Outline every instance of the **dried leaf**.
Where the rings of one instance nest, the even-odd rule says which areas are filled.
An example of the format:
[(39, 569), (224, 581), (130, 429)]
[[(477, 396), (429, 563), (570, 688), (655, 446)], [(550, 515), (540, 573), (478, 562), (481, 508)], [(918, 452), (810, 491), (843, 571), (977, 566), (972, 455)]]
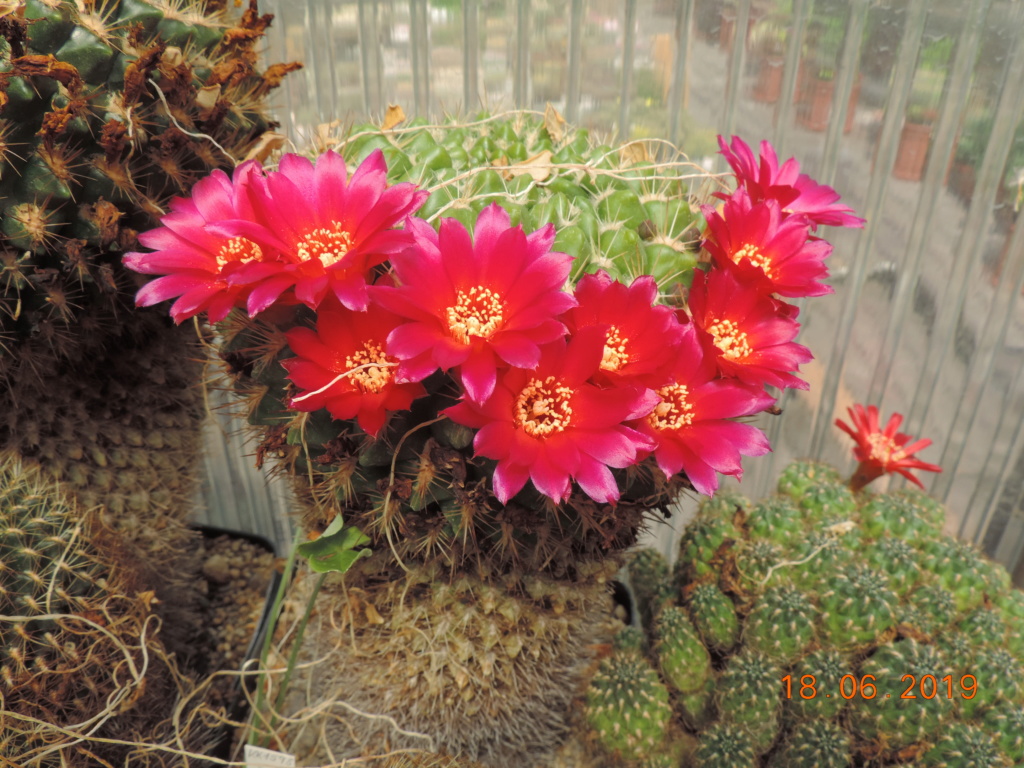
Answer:
[(200, 118), (205, 120), (216, 105), (221, 95), (221, 84), (206, 86), (200, 89), (197, 94), (195, 100), (200, 112)]
[(343, 125), (340, 118), (330, 122), (317, 125), (314, 131), (314, 144), (318, 151), (322, 152), (327, 150), (338, 144), (339, 140), (334, 132)]
[(173, 46), (168, 46), (161, 55), (160, 59), (161, 67), (173, 69), (181, 65), (184, 61), (184, 57), (180, 48)]
[(385, 623), (384, 619), (377, 610), (371, 603), (366, 603), (364, 607), (365, 618), (369, 624), (378, 625)]
[(270, 131), (267, 131), (262, 134), (253, 148), (249, 151), (244, 159), (249, 160), (255, 159), (264, 162), (271, 153), (282, 148), (286, 142), (286, 135)]
[(552, 104), (547, 103), (544, 115), (544, 126), (552, 140), (559, 143), (565, 135), (568, 124), (559, 112), (554, 108)]
[(652, 162), (652, 158), (649, 152), (647, 144), (643, 142), (635, 141), (623, 146), (620, 150), (620, 157), (622, 162), (626, 164), (633, 163), (633, 164), (648, 163)]
[(524, 174), (530, 174), (535, 181), (543, 181), (551, 174), (552, 152), (549, 150), (545, 150), (519, 163), (510, 166), (505, 173), (508, 178)]
[(391, 104), (387, 108), (382, 127), (383, 130), (387, 131), (405, 121), (406, 117), (404, 111), (399, 105)]

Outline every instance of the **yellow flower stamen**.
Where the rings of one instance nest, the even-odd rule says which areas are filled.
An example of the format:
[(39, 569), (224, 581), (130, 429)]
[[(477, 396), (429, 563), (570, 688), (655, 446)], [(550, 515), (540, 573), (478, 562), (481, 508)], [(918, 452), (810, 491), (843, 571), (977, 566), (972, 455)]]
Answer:
[(889, 438), (884, 433), (875, 433), (867, 435), (867, 440), (871, 448), (869, 459), (883, 464), (887, 464), (900, 461), (906, 458), (908, 454), (893, 439)]
[(744, 245), (732, 254), (732, 259), (736, 264), (740, 264), (744, 259), (760, 269), (770, 280), (774, 275), (774, 271), (771, 266), (771, 260), (769, 256), (763, 252), (755, 245), (749, 243)]
[(351, 380), (362, 393), (379, 393), (393, 378), (392, 369), (395, 363), (385, 355), (382, 345), (371, 340), (364, 343), (363, 348), (345, 358), (344, 365), (349, 372)]
[(318, 259), (324, 267), (330, 267), (339, 262), (347, 255), (353, 244), (351, 235), (343, 229), (341, 223), (334, 221), (329, 228), (317, 228), (305, 234), (296, 244), (296, 252), (301, 263)]
[(455, 339), (464, 344), (470, 343), (470, 337), (488, 338), (503, 324), (505, 305), (497, 294), (480, 286), (475, 286), (466, 291), (459, 290), (454, 305), (447, 308), (446, 315), (449, 331)]
[(724, 357), (728, 360), (733, 361), (744, 358), (750, 355), (752, 351), (747, 340), (747, 334), (739, 329), (738, 324), (726, 318), (715, 322), (708, 326), (707, 330), (713, 337), (715, 345), (721, 350)]
[(691, 425), (693, 421), (693, 405), (687, 401), (688, 389), (685, 385), (677, 384), (673, 384), (657, 389), (656, 393), (662, 400), (647, 418), (652, 427), (659, 430), (672, 430)]
[(262, 251), (258, 244), (244, 237), (239, 236), (230, 239), (221, 246), (215, 257), (219, 268), (222, 269), (230, 263), (247, 263), (253, 261), (261, 261), (263, 256)]
[(621, 336), (621, 332), (615, 325), (611, 325), (608, 329), (600, 369), (610, 371), (617, 371), (630, 361), (626, 348), (629, 339)]
[(513, 407), (514, 424), (529, 435), (535, 437), (545, 437), (564, 430), (571, 424), (572, 416), (571, 398), (574, 392), (571, 388), (559, 385), (554, 376), (549, 376), (542, 381), (535, 378), (530, 380), (526, 387), (521, 391)]

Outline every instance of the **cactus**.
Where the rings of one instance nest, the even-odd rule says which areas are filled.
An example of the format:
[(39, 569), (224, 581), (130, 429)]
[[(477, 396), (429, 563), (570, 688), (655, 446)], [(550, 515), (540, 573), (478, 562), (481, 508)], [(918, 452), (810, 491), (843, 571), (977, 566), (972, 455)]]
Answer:
[(849, 768), (852, 764), (851, 739), (844, 729), (834, 723), (824, 720), (816, 719), (799, 723), (792, 731), (780, 749), (774, 753), (768, 764), (769, 768)]
[(827, 582), (827, 587), (820, 597), (822, 632), (825, 639), (840, 649), (849, 649), (874, 643), (888, 630), (895, 625), (895, 610), (899, 599), (887, 584), (887, 580), (882, 574), (862, 566), (854, 566), (848, 572), (837, 574)]
[(603, 662), (591, 682), (586, 695), (586, 719), (605, 749), (624, 758), (638, 760), (648, 754), (659, 750), (666, 735), (671, 710), (668, 704), (668, 691), (646, 659), (635, 653), (624, 652), (615, 654)]
[(726, 723), (720, 723), (708, 729), (704, 734), (695, 756), (697, 768), (755, 768), (758, 764), (756, 751), (748, 733), (739, 726)]
[(757, 503), (749, 512), (746, 523), (750, 537), (756, 540), (765, 539), (781, 546), (785, 546), (803, 533), (802, 513), (789, 496), (778, 495)]
[[(5, 617), (0, 626), (0, 698), (9, 717), (3, 718), (4, 757), (14, 759), (13, 765), (28, 765), (28, 755), (48, 745), (58, 765), (84, 766), (89, 764), (76, 747), (79, 722), (91, 722), (90, 733), (103, 737), (124, 738), (155, 727), (173, 700), (165, 652), (150, 625), (150, 599), (135, 590), (135, 575), (118, 564), (94, 518), (82, 516), (58, 486), (8, 454), (0, 459), (0, 613)], [(120, 763), (118, 744), (111, 742), (91, 745), (95, 753)]]
[(742, 539), (741, 533), (731, 521), (718, 518), (700, 517), (687, 527), (679, 546), (679, 552), (674, 573), (676, 584), (681, 587), (716, 571), (714, 561), (721, 548), (729, 546), (730, 542), (735, 542)]
[(807, 484), (800, 496), (796, 497), (797, 504), (803, 512), (805, 526), (816, 528), (849, 518), (857, 509), (856, 501), (848, 486), (837, 480), (818, 480), (820, 481)]
[(656, 640), (655, 652), (660, 664), (663, 676), (680, 693), (693, 693), (703, 688), (711, 672), (711, 664), (709, 655), (685, 611), (679, 607), (668, 606), (658, 615), (654, 629)]
[[(302, 648), (303, 657), (317, 661), (295, 690), (313, 689), (312, 705), (341, 700), (361, 711), (390, 716), (406, 734), (395, 733), (385, 719), (335, 712), (309, 761), (320, 763), (381, 749), (424, 746), (407, 732), (430, 734), (436, 747), (494, 767), (539, 763), (549, 758), (567, 736), (572, 699), (584, 689), (596, 651), (611, 641), (609, 584), (615, 569), (609, 565), (581, 574), (579, 582), (558, 581), (535, 574), (495, 572), (483, 566), (479, 573), (451, 578), (440, 566), (418, 566), (403, 573), (385, 552), (359, 561), (347, 575), (341, 587), (327, 583), (320, 596), (336, 609), (322, 612), (308, 627)], [(615, 652), (612, 658), (641, 659), (637, 650)], [(312, 579), (305, 580), (300, 589), (307, 589)]]
[(727, 652), (735, 646), (739, 635), (739, 621), (732, 601), (714, 583), (701, 583), (693, 586), (688, 592), (686, 599), (692, 620), (708, 647), (720, 652)]
[(750, 733), (753, 746), (760, 752), (766, 752), (778, 733), (778, 715), (781, 703), (783, 668), (776, 661), (751, 648), (746, 648), (730, 658), (718, 681), (717, 702), (722, 720), (742, 726)]
[[(965, 544), (941, 536), (942, 506), (915, 492), (901, 491), (873, 496), (858, 495), (859, 510), (851, 510), (842, 525), (829, 525), (792, 537), (793, 501), (780, 496), (728, 515), (737, 532), (723, 535), (723, 516), (712, 517), (707, 505), (683, 536), (683, 555), (699, 560), (704, 575), (685, 586), (681, 595), (713, 664), (702, 688), (671, 695), (676, 717), (698, 736), (695, 765), (806, 766), (865, 768), (878, 765), (924, 766), (997, 765), (1005, 767), (1024, 761), (1024, 658), (1021, 654), (1024, 592), (1010, 588), (1005, 570)], [(815, 464), (814, 478), (806, 479), (807, 463), (786, 470), (784, 487), (804, 494), (835, 481), (833, 472)], [(669, 645), (653, 642), (645, 647), (670, 681), (679, 671), (666, 666)], [(694, 570), (681, 560), (673, 578)], [(674, 621), (679, 608), (662, 609)]]
[(841, 478), (838, 471), (834, 467), (818, 462), (805, 460), (794, 462), (784, 469), (780, 476), (777, 485), (778, 492), (798, 500), (805, 494), (808, 488), (823, 481), (828, 482), (840, 482)]
[(137, 232), (152, 227), (172, 199), (214, 168), (229, 168), (256, 148), (261, 136), (273, 126), (264, 112), (266, 96), (295, 65), (274, 65), (261, 72), (257, 68), (257, 45), (271, 17), (260, 17), (253, 4), (234, 26), (207, 0), (98, 0), (86, 3), (63, 0), (18, 0), (5, 12), (0, 41), (0, 264), (5, 275), (0, 291), (0, 375), (35, 366), (40, 356), (85, 360), (123, 330), (136, 284), (121, 267), (121, 254), (135, 247)]
[[(854, 727), (862, 737), (876, 744), (884, 751), (897, 751), (929, 739), (953, 713), (953, 700), (942, 689), (941, 679), (951, 672), (934, 647), (921, 644), (912, 639), (905, 639), (882, 646), (860, 666), (856, 684), (862, 687), (852, 701), (850, 716)], [(871, 697), (864, 694), (865, 680), (876, 688)]]
[(728, 489), (720, 490), (713, 496), (702, 500), (697, 514), (704, 519), (717, 519), (728, 523), (732, 523), (738, 511), (750, 509), (751, 503), (749, 499), (740, 493)]
[(979, 728), (965, 723), (952, 723), (938, 738), (934, 746), (922, 755), (920, 765), (926, 768), (1007, 768), (1010, 764), (1005, 754), (1001, 752), (989, 735)]
[(746, 619), (743, 629), (743, 640), (745, 647), (760, 651), (769, 657), (783, 663), (791, 662), (802, 656), (814, 639), (815, 608), (806, 595), (795, 588), (783, 585), (771, 587), (766, 590)]
[(630, 556), (627, 566), (629, 581), (644, 626), (649, 626), (663, 604), (671, 598), (674, 591), (669, 580), (669, 564), (662, 554), (653, 549), (645, 548), (637, 551)]

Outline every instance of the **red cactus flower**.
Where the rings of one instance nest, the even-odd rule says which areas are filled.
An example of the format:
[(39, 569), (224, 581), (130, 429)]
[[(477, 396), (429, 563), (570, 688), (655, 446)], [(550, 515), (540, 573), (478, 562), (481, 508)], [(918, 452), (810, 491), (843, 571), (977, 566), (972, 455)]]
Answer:
[(278, 254), (274, 260), (251, 261), (231, 274), (232, 284), (249, 286), (248, 311), (252, 316), (277, 302), (286, 291), (293, 290), (295, 299), (315, 309), (330, 291), (347, 308), (361, 312), (368, 306), (367, 272), (412, 241), (408, 232), (394, 228), (421, 205), (428, 194), (409, 183), (387, 186), (385, 161), (380, 150), (370, 154), (348, 178), (343, 158), (330, 150), (319, 157), (316, 163), (295, 154), (284, 155), (277, 170), (255, 178), (247, 190), (253, 214), (251, 218), (235, 219), (211, 226), (212, 230), (229, 237), (242, 236)]
[(763, 391), (733, 380), (716, 378), (715, 366), (705, 364), (704, 355), (693, 327), (688, 325), (683, 331), (668, 383), (655, 390), (661, 401), (648, 416), (628, 424), (651, 438), (658, 444), (653, 453), (659, 466), (668, 477), (683, 470), (695, 489), (705, 495), (712, 495), (718, 487), (717, 473), (742, 478), (741, 456), (759, 456), (770, 451), (768, 439), (754, 426), (730, 420), (765, 411), (775, 400)]
[(707, 274), (700, 270), (695, 271), (689, 299), (691, 318), (706, 354), (712, 357), (723, 375), (757, 386), (767, 384), (783, 388), (807, 389), (809, 385), (791, 373), (814, 357), (807, 348), (793, 341), (799, 331), (793, 308), (741, 283), (733, 273), (726, 270), (714, 269)]
[(931, 445), (932, 440), (924, 438), (911, 443), (912, 437), (897, 431), (903, 419), (901, 414), (895, 413), (891, 416), (884, 429), (880, 428), (878, 407), (856, 404), (847, 410), (853, 426), (847, 424), (840, 419), (836, 419), (835, 425), (851, 436), (855, 441), (854, 454), (860, 463), (851, 481), (851, 488), (857, 490), (884, 474), (897, 472), (923, 489), (922, 483), (909, 471), (915, 469), (940, 473), (943, 469), (938, 465), (927, 463), (915, 458), (915, 453)]
[(251, 161), (238, 165), (230, 179), (223, 171), (217, 170), (194, 185), (191, 198), (177, 198), (170, 203), (171, 212), (162, 217), (161, 227), (139, 234), (139, 243), (154, 252), (129, 252), (123, 258), (123, 263), (132, 270), (145, 274), (163, 275), (141, 287), (136, 297), (137, 306), (150, 306), (175, 297), (169, 313), (177, 324), (206, 310), (211, 323), (223, 319), (234, 306), (244, 306), (248, 288), (230, 283), (231, 277), (245, 265), (273, 262), (278, 254), (243, 236), (216, 234), (210, 231), (210, 225), (225, 220), (252, 218), (253, 213), (245, 191), (260, 170), (258, 163)]
[(561, 289), (569, 274), (571, 256), (550, 251), (555, 234), (552, 225), (525, 236), (521, 227), (512, 227), (506, 210), (491, 204), (480, 213), (475, 226), (475, 242), (457, 219), (443, 219), (438, 233), (422, 220), (409, 220), (414, 245), (390, 261), (400, 286), (375, 288), (376, 299), (393, 311), (413, 321), (397, 327), (388, 338), (388, 352), (403, 362), (398, 375), (405, 380), (421, 380), (437, 369), (447, 370), (458, 366), (462, 383), (471, 399), (482, 404), (494, 390), (499, 362), (519, 368), (535, 368), (540, 358), (540, 346), (565, 335), (565, 327), (556, 317), (577, 302)]
[(780, 166), (775, 150), (769, 142), (762, 141), (760, 147), (760, 158), (755, 158), (749, 146), (738, 137), (733, 136), (731, 146), (719, 135), (718, 140), (721, 151), (736, 175), (738, 184), (747, 191), (754, 203), (769, 199), (777, 200), (784, 214), (803, 216), (814, 230), (820, 225), (863, 227), (865, 220), (854, 215), (850, 207), (839, 204), (840, 195), (831, 187), (818, 183), (805, 174), (800, 174), (798, 162), (792, 157)]
[(397, 383), (395, 376), (397, 361), (384, 353), (386, 337), (403, 319), (373, 304), (364, 312), (354, 312), (342, 306), (332, 298), (327, 298), (318, 310), (316, 331), (301, 326), (287, 332), (288, 345), (298, 356), (282, 361), (289, 378), (300, 391), (290, 399), (289, 407), (299, 411), (315, 411), (325, 407), (333, 417), (340, 420), (356, 419), (363, 431), (374, 437), (378, 435), (389, 412), (408, 409), (415, 399), (427, 393), (420, 383)]
[(544, 347), (536, 369), (508, 368), (503, 371), (490, 398), (480, 405), (467, 397), (444, 413), (457, 423), (479, 430), (474, 439), (475, 453), (498, 461), (493, 478), (494, 494), (505, 504), (530, 480), (540, 492), (560, 503), (571, 494), (573, 480), (594, 500), (603, 504), (618, 499), (620, 492), (609, 467), (623, 468), (636, 463), (638, 451), (655, 447), (649, 438), (622, 423), (627, 420), (641, 418), (652, 410), (658, 399), (650, 390), (629, 386), (600, 389), (587, 380), (599, 370), (605, 344), (604, 329), (596, 326), (584, 328), (567, 341), (560, 339)]
[(816, 281), (829, 273), (824, 261), (833, 248), (822, 239), (808, 239), (809, 227), (801, 217), (783, 217), (777, 201), (770, 199), (754, 204), (745, 190), (741, 188), (728, 198), (720, 212), (707, 205), (702, 209), (708, 224), (707, 235), (703, 246), (714, 258), (719, 267), (735, 270), (744, 281), (757, 285), (767, 292), (789, 297), (818, 296), (834, 292), (834, 288)]
[(579, 305), (565, 314), (570, 333), (584, 327), (599, 325), (606, 328), (604, 352), (599, 371), (595, 378), (595, 383), (634, 383), (652, 388), (666, 381), (666, 369), (676, 357), (676, 348), (681, 328), (672, 308), (652, 305), (657, 295), (657, 284), (651, 276), (638, 276), (630, 286), (615, 281), (604, 271), (583, 276), (574, 290)]

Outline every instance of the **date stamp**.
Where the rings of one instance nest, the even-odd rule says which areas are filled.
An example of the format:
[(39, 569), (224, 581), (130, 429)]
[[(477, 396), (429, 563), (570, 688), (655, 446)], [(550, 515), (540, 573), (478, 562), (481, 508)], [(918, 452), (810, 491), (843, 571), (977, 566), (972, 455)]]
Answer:
[(874, 675), (868, 674), (858, 677), (852, 674), (843, 675), (840, 679), (837, 690), (825, 690), (819, 686), (816, 676), (807, 674), (794, 681), (792, 674), (782, 677), (785, 698), (813, 699), (819, 697), (831, 698), (837, 696), (847, 700), (856, 698), (867, 699), (897, 697), (903, 699), (933, 699), (937, 697), (973, 699), (976, 695), (978, 684), (975, 676), (966, 673), (957, 680), (954, 675), (947, 675), (940, 678), (930, 674), (918, 676), (910, 674), (901, 676), (900, 685), (905, 687), (902, 691), (880, 692)]

